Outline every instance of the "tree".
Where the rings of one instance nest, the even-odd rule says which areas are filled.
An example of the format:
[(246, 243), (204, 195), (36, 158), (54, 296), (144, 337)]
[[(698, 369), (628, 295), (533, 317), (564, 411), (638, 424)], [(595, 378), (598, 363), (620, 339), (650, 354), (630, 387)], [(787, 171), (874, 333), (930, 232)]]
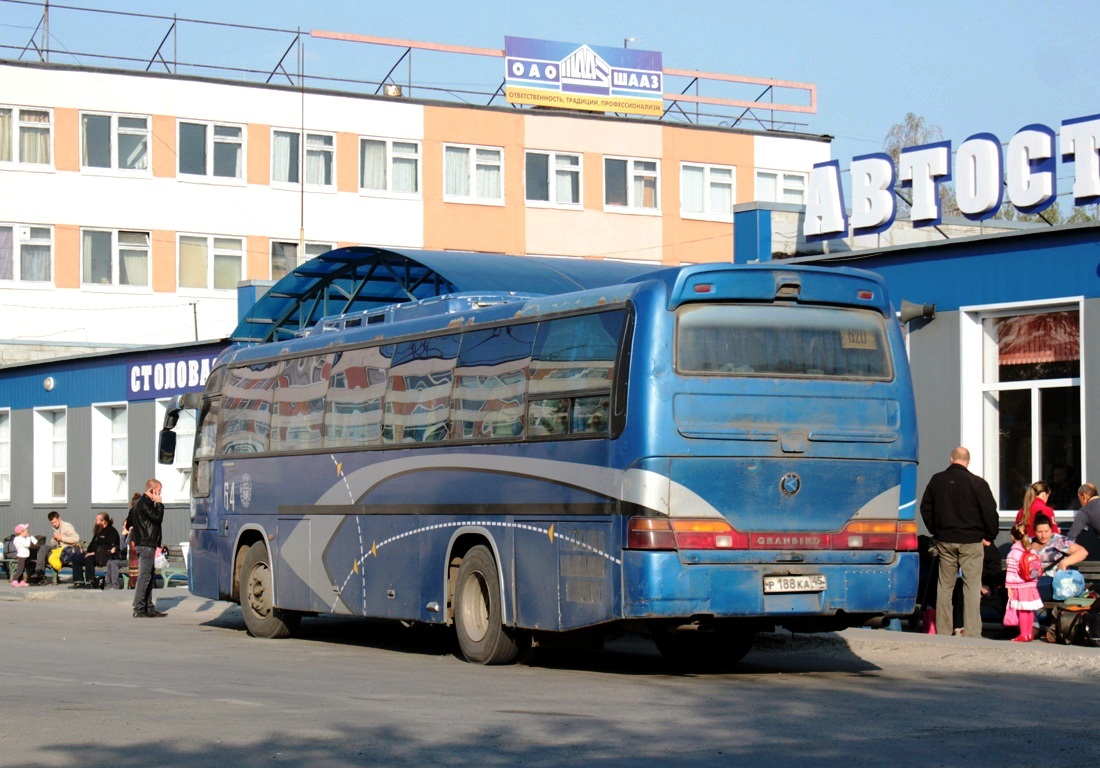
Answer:
[[(893, 125), (888, 132), (884, 144), (884, 152), (890, 156), (896, 169), (904, 148), (938, 142), (944, 139), (942, 129), (938, 126), (930, 123), (922, 116), (909, 112), (902, 122)], [(953, 186), (949, 183), (939, 184), (941, 210), (944, 215), (960, 215)], [(907, 213), (911, 209), (909, 191), (902, 189), (900, 181), (895, 184), (895, 191), (900, 202), (899, 209)]]

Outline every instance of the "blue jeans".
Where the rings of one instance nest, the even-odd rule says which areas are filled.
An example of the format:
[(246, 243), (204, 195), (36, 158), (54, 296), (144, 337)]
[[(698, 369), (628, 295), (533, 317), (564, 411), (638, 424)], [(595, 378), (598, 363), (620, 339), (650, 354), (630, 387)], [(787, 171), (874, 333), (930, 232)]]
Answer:
[(138, 573), (134, 590), (133, 609), (134, 613), (151, 613), (155, 611), (155, 606), (153, 602), (152, 591), (154, 583), (154, 560), (156, 548), (149, 546), (135, 546), (138, 559)]

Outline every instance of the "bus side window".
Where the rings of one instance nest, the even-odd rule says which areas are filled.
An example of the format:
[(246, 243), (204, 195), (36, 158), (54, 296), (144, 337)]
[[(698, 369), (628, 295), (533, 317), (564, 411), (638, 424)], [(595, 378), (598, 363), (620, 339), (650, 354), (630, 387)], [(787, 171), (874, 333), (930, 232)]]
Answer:
[(325, 397), (329, 368), (325, 355), (288, 359), (281, 364), (275, 380), (271, 416), (270, 447), (272, 451), (307, 450), (321, 447), (325, 405)]
[(531, 378), (529, 384), (528, 437), (546, 437), (568, 435), (601, 435), (610, 433), (609, 417), (616, 362), (624, 329), (625, 310), (607, 312), (556, 319), (540, 323), (531, 364)]
[(269, 445), (272, 391), (278, 366), (275, 362), (232, 369), (227, 376), (223, 391), (222, 412), (218, 430), (217, 452), (221, 454), (257, 453), (267, 452)]
[(402, 342), (393, 346), (392, 361), (389, 371), (383, 416), (382, 439), (384, 444), (434, 442), (447, 440), (449, 433), (451, 394), (460, 336), (450, 335)]
[(519, 438), (523, 433), (523, 414), (536, 324), (529, 324), (470, 332), (463, 335), (455, 375), (455, 381), (451, 406), (451, 439), (501, 440)]
[(334, 355), (329, 376), (324, 415), (323, 440), (325, 448), (379, 445), (381, 441), (381, 425), (389, 362), (393, 346), (373, 347), (348, 350)]

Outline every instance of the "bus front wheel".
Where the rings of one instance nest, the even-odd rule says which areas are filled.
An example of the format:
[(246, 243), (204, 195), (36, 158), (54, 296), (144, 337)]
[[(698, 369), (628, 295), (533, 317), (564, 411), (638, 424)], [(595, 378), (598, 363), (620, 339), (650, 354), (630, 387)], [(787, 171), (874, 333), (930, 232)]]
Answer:
[(464, 557), (458, 571), (455, 588), (454, 620), (460, 651), (469, 662), (481, 664), (504, 664), (515, 661), (527, 636), (513, 630), (509, 630), (502, 625), (501, 594), (498, 569), (494, 557), (488, 548), (479, 545), (472, 548)]
[(241, 608), (248, 633), (256, 637), (272, 639), (289, 637), (300, 621), (300, 614), (279, 609), (274, 606), (273, 582), (268, 552), (264, 543), (255, 543), (245, 552), (241, 573)]

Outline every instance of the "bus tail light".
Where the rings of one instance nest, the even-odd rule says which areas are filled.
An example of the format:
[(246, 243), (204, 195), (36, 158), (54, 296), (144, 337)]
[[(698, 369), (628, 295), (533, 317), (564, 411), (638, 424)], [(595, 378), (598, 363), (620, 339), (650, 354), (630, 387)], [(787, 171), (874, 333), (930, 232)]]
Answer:
[(628, 522), (627, 548), (633, 550), (673, 551), (680, 550), (762, 550), (785, 549), (816, 550), (877, 550), (914, 551), (917, 547), (917, 524), (913, 521), (883, 520), (853, 520), (839, 532), (794, 534), (790, 533), (746, 533), (738, 531), (723, 519), (673, 519), (662, 517), (633, 517)]
[(668, 518), (644, 517), (632, 517), (628, 523), (627, 548), (634, 550), (676, 550), (675, 536), (672, 531), (671, 523)]
[(748, 535), (736, 531), (725, 520), (707, 519), (679, 519), (636, 517), (629, 520), (628, 527), (627, 548), (643, 550), (703, 550), (748, 549)]
[(898, 521), (897, 526), (898, 533), (896, 551), (916, 551), (918, 548), (918, 539), (917, 522), (910, 520), (908, 521)]
[(725, 520), (709, 519), (679, 519), (671, 521), (678, 549), (691, 550), (748, 549), (748, 536), (736, 531)]
[(851, 549), (856, 550), (882, 550), (911, 551), (916, 549), (916, 523), (912, 521), (882, 520), (858, 520), (850, 523), (839, 533), (832, 535), (832, 549), (837, 550)]

